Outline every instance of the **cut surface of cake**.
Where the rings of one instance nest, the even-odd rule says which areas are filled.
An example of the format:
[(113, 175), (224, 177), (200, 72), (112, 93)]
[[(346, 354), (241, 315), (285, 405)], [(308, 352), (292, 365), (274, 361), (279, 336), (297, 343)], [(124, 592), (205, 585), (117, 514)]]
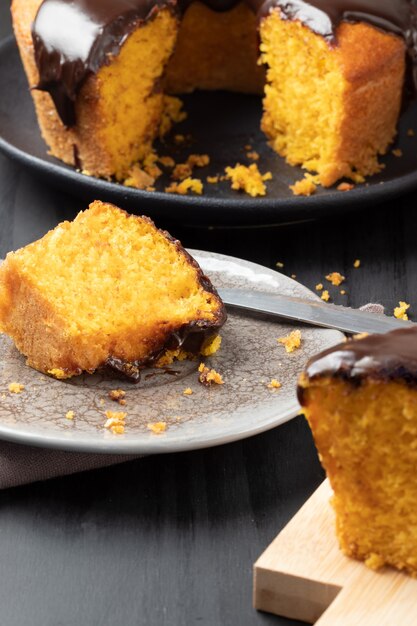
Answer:
[(85, 211), (78, 214), (74, 221), (61, 223), (41, 239), (15, 252), (9, 253), (0, 268), (0, 329), (12, 338), (17, 348), (25, 355), (30, 366), (61, 379), (105, 367), (115, 370), (137, 381), (142, 367), (160, 362), (167, 364), (176, 356), (182, 358), (203, 352), (209, 354), (212, 343), (219, 344), (218, 331), (226, 319), (225, 308), (211, 283), (197, 264), (181, 245), (164, 231), (158, 230), (149, 218), (130, 215), (114, 206), (96, 201)]
[(309, 362), (299, 382), (299, 399), (311, 428), (321, 461), (334, 491), (332, 502), (336, 515), (336, 530), (341, 549), (346, 555), (365, 561), (368, 566), (375, 569), (387, 564), (417, 576), (417, 513), (415, 505), (417, 495), (417, 328), (408, 328), (393, 331), (384, 335), (375, 335), (348, 341), (317, 356)]
[(264, 111), (262, 127), (272, 147), (292, 165), (299, 165), (317, 174), (317, 183), (329, 186), (344, 176), (357, 182), (381, 170), (377, 155), (384, 154), (395, 137), (405, 84), (413, 84), (413, 69), (417, 55), (417, 12), (411, 0), (358, 0), (352, 3), (345, 0), (212, 0), (191, 2), (178, 0), (13, 0), (12, 7), (14, 29), (36, 108), (43, 136), (53, 155), (93, 175), (124, 180), (134, 162), (143, 160), (150, 152), (162, 124), (164, 93), (182, 93), (200, 89), (236, 91), (246, 93), (264, 93)]

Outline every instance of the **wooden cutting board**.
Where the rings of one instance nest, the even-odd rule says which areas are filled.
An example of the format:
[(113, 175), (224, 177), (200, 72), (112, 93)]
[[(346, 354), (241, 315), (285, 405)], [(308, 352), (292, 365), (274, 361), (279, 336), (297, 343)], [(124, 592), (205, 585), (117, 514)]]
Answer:
[(390, 568), (384, 568), (376, 572), (369, 569), (362, 563), (344, 556), (339, 550), (334, 529), (334, 517), (329, 501), (331, 494), (329, 483), (325, 481), (255, 563), (254, 570), (254, 605), (257, 609), (323, 626), (417, 626), (417, 580)]

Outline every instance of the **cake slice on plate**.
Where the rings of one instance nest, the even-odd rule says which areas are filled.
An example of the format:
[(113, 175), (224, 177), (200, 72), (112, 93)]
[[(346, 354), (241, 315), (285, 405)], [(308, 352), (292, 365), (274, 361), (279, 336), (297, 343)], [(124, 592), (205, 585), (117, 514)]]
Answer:
[(226, 319), (225, 308), (210, 281), (180, 243), (156, 227), (149, 218), (130, 215), (114, 206), (96, 201), (85, 211), (78, 214), (74, 221), (61, 223), (41, 239), (15, 252), (9, 253), (0, 268), (0, 329), (11, 337), (20, 351), (25, 355), (30, 366), (59, 378), (65, 378), (106, 367), (113, 368), (134, 379), (138, 379), (142, 368), (163, 358), (164, 365), (176, 357), (183, 358), (190, 354), (209, 353), (219, 346), (218, 331)]

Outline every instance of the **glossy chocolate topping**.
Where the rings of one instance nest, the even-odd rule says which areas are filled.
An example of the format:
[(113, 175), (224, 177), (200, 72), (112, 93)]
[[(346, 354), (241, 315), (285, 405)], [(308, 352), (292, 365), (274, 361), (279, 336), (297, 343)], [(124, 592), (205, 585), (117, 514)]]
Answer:
[(371, 377), (385, 379), (400, 379), (410, 384), (417, 385), (417, 327), (396, 330), (385, 334), (371, 335), (359, 340), (351, 340), (331, 348), (312, 358), (308, 363), (306, 369), (307, 376), (311, 379), (322, 376), (335, 376), (358, 381), (365, 377)]
[[(117, 55), (124, 41), (137, 24), (151, 18), (163, 7), (169, 7), (179, 15), (195, 0), (43, 0), (32, 27), (35, 55), (40, 77), (37, 88), (50, 93), (63, 123), (68, 127), (76, 124), (74, 104), (78, 91), (88, 75), (95, 73), (112, 56)], [(407, 46), (413, 83), (417, 87), (417, 11), (412, 0), (245, 0), (261, 20), (273, 9), (278, 8), (285, 18), (300, 21), (316, 33), (327, 39), (331, 45), (336, 43), (336, 30), (341, 21), (356, 22), (363, 21), (383, 30), (403, 37)], [(240, 0), (201, 0), (215, 11), (226, 11), (238, 4)]]

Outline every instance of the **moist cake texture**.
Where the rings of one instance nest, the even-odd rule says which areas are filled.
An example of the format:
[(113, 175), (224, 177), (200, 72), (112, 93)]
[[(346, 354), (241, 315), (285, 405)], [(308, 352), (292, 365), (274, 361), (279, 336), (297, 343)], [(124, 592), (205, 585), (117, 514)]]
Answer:
[(14, 28), (36, 107), (42, 133), (53, 154), (93, 175), (125, 179), (133, 163), (146, 157), (159, 133), (163, 111), (164, 93), (182, 93), (200, 89), (223, 89), (249, 93), (264, 92), (264, 112), (262, 126), (273, 148), (293, 165), (300, 165), (317, 174), (317, 182), (327, 187), (343, 176), (358, 181), (380, 170), (378, 155), (384, 153), (394, 138), (405, 84), (413, 87), (415, 75), (417, 17), (415, 8), (410, 0), (219, 0), (195, 1), (173, 0), (13, 0), (12, 9)]
[(309, 362), (299, 384), (299, 399), (311, 428), (320, 457), (334, 491), (332, 502), (336, 515), (336, 530), (341, 549), (346, 555), (365, 561), (372, 569), (387, 564), (417, 576), (417, 514), (415, 504), (417, 497), (417, 478), (415, 470), (417, 463), (417, 328), (405, 328), (382, 335), (373, 335), (361, 339), (348, 341), (317, 356)]
[(158, 363), (159, 358), (168, 364), (176, 356), (181, 359), (201, 352), (210, 353), (210, 348), (226, 318), (225, 308), (211, 283), (197, 264), (175, 239), (157, 229), (149, 218), (130, 215), (112, 205), (96, 201), (85, 211), (78, 214), (74, 221), (61, 223), (41, 239), (15, 252), (9, 253), (0, 268), (0, 330), (10, 335), (30, 366), (59, 378), (63, 378), (108, 367), (137, 381), (144, 366)]

